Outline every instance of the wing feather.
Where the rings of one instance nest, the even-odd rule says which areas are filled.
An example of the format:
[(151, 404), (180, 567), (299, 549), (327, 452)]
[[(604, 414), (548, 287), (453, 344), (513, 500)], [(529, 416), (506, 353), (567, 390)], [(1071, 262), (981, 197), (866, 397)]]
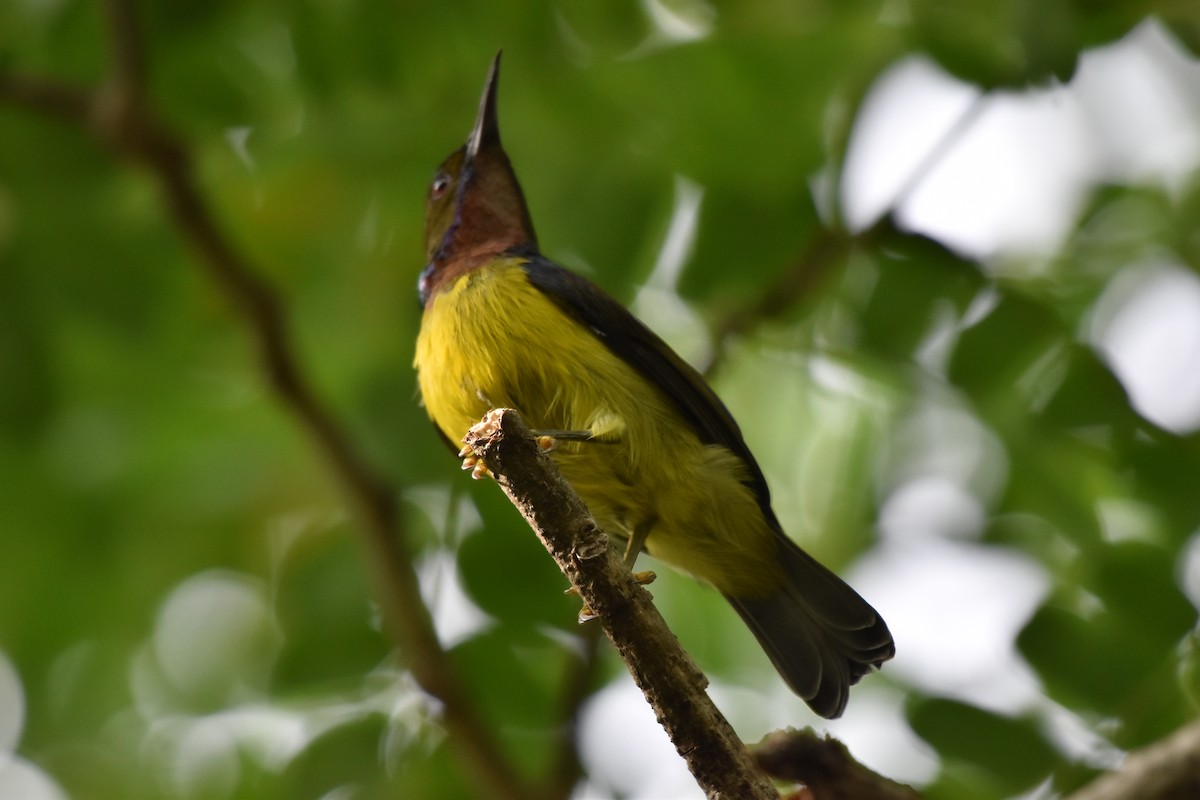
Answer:
[(724, 446), (745, 463), (749, 478), (747, 485), (751, 487), (766, 517), (778, 529), (778, 525), (770, 504), (769, 490), (762, 472), (746, 444), (735, 420), (698, 371), (684, 361), (656, 334), (607, 293), (590, 281), (537, 254), (529, 254), (523, 266), (532, 285), (541, 291), (566, 313), (586, 327), (611, 351), (654, 384), (689, 423), (703, 443)]

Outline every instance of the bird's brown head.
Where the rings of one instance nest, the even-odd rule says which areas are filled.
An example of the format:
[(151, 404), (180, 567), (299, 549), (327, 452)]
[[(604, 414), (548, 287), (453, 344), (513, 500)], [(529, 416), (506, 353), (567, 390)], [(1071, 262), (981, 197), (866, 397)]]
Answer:
[(422, 304), (450, 279), (483, 265), (499, 254), (518, 248), (534, 249), (536, 240), (522, 191), (501, 143), (497, 113), (497, 97), (500, 57), (498, 52), (490, 68), (474, 125), (466, 143), (447, 158), (435, 173), (427, 194), (425, 232), (427, 265), (421, 274), (419, 288)]

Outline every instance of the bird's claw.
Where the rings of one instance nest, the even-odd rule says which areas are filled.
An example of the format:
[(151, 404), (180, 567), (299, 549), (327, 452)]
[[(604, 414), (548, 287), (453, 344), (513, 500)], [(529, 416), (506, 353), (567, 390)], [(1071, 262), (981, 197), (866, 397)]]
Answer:
[(636, 584), (644, 586), (649, 584), (656, 580), (657, 576), (655, 572), (651, 571), (634, 572), (632, 576)]
[(498, 418), (495, 411), (488, 414), (484, 419), (472, 426), (463, 440), (466, 444), (459, 450), (458, 455), (462, 460), (461, 468), (465, 471), (470, 470), (473, 479), (478, 480), (488, 477), (496, 478), (481, 458), (477, 455), (471, 442), (495, 432), (499, 425)]
[[(582, 624), (598, 618), (599, 614), (594, 611), (588, 603), (584, 602), (578, 613), (578, 623)], [(632, 573), (633, 580), (639, 585), (644, 586), (653, 582), (657, 576), (653, 571), (644, 571)], [(564, 594), (577, 597), (581, 596), (579, 591), (573, 586), (564, 590)]]
[[(578, 613), (578, 623), (582, 624), (595, 619), (600, 615), (594, 612), (588, 604), (584, 602)], [(576, 587), (572, 586), (564, 590), (564, 595), (580, 597), (580, 593)]]
[(494, 477), (490, 470), (481, 458), (475, 454), (470, 445), (466, 445), (460, 450), (458, 456), (462, 458), (461, 469), (465, 471), (470, 470), (472, 479), (478, 480), (488, 477)]

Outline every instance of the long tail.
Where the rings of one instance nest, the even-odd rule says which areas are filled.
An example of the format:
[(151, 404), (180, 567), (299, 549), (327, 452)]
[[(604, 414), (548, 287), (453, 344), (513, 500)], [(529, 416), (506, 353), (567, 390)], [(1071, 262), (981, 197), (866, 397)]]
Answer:
[(802, 550), (783, 533), (778, 531), (779, 553), (786, 578), (784, 584), (770, 594), (756, 597), (725, 596), (747, 624), (789, 687), (817, 713), (826, 718), (840, 717), (846, 705), (850, 687), (874, 667), (878, 667), (895, 654), (894, 642), (885, 621), (855, 590)]

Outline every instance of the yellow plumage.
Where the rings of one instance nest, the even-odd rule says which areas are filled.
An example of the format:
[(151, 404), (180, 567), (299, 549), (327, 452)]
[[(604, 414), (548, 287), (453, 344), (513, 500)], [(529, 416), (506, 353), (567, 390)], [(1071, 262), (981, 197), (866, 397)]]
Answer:
[(782, 581), (773, 535), (749, 486), (744, 465), (724, 447), (703, 444), (660, 390), (611, 352), (590, 330), (569, 316), (530, 283), (519, 258), (500, 258), (455, 279), (429, 300), (418, 340), (415, 360), (423, 402), (435, 424), (454, 443), (491, 408), (514, 407), (534, 429), (591, 431), (592, 442), (562, 441), (551, 455), (607, 533), (628, 538), (647, 529), (646, 550), (652, 555), (711, 584), (726, 594), (749, 596), (767, 594)]

